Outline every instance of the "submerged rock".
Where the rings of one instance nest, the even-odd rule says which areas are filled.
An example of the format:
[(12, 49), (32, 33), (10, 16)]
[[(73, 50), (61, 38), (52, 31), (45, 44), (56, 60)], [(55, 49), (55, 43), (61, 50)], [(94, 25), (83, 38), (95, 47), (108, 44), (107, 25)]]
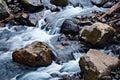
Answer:
[(115, 58), (100, 52), (100, 51), (94, 49), (90, 49), (85, 56), (81, 57), (79, 63), (81, 69), (85, 76), (85, 78), (84, 76), (85, 80), (97, 80), (101, 79), (99, 80), (106, 78), (106, 76), (110, 76), (109, 75), (112, 70), (115, 70), (119, 65), (120, 67), (120, 60), (117, 58)]
[(101, 47), (103, 47), (107, 45), (113, 40), (114, 34), (114, 29), (111, 27), (109, 25), (98, 22), (94, 23), (94, 24), (90, 26), (86, 26), (82, 29), (80, 33), (80, 37), (86, 41), (94, 45)]
[(104, 6), (102, 5), (108, 1), (109, 0), (91, 0), (92, 3), (98, 6)]
[(24, 8), (26, 11), (30, 12), (34, 12), (39, 11), (44, 9), (44, 6), (41, 4), (40, 0), (18, 0)]
[(21, 64), (25, 64), (26, 65), (35, 67), (36, 66), (47, 66), (51, 64), (52, 62), (52, 57), (51, 59), (52, 52), (45, 43), (39, 42), (40, 41), (36, 41), (34, 42), (30, 45), (27, 47), (23, 49), (18, 50), (14, 52), (13, 53), (12, 55), (13, 61), (17, 62)]
[(0, 20), (4, 19), (8, 17), (9, 17), (10, 12), (6, 3), (4, 0), (0, 0)]
[(51, 3), (55, 4), (57, 6), (62, 6), (63, 7), (68, 5), (68, 0), (51, 0)]

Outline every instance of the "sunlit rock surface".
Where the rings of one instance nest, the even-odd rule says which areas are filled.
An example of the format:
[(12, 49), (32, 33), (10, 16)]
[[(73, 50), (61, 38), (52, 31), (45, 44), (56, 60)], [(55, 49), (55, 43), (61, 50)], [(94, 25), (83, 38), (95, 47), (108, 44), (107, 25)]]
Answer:
[(117, 58), (115, 58), (100, 52), (100, 51), (94, 49), (90, 49), (85, 56), (81, 57), (79, 63), (81, 69), (84, 73), (85, 77), (84, 76), (85, 80), (99, 80), (100, 78), (104, 78), (104, 77), (109, 75), (111, 71), (111, 70), (115, 70), (119, 65), (120, 67), (120, 60)]

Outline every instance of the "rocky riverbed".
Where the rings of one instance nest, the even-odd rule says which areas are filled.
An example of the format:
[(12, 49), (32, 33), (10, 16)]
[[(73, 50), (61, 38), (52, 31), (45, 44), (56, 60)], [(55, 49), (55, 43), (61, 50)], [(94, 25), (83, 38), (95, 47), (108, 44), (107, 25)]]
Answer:
[(0, 80), (119, 80), (120, 78), (120, 0), (0, 0)]

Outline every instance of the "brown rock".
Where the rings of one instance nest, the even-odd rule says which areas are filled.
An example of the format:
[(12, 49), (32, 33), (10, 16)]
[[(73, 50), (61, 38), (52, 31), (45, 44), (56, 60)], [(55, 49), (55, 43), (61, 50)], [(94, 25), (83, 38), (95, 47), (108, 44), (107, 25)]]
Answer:
[(64, 41), (63, 41), (60, 43), (64, 46), (68, 46), (70, 44), (68, 42)]
[(85, 56), (81, 57), (79, 63), (81, 69), (85, 76), (85, 78), (84, 76), (85, 80), (98, 80), (102, 78), (105, 78), (107, 75), (108, 77), (111, 71), (116, 69), (116, 67), (120, 66), (120, 60), (117, 58), (115, 58), (100, 52), (100, 51), (94, 49), (90, 49)]
[(28, 18), (28, 14), (24, 13), (22, 15), (23, 18), (27, 19)]
[(68, 5), (68, 0), (51, 0), (51, 3), (55, 4), (57, 6), (62, 6), (63, 7)]
[(13, 52), (12, 57), (14, 59), (12, 60), (21, 64), (25, 64), (26, 65), (35, 67), (36, 66), (47, 66), (51, 64), (52, 63), (52, 59), (51, 56), (52, 52), (45, 43), (39, 42), (40, 41), (36, 41), (34, 42), (30, 45), (27, 47), (23, 49), (21, 49), (17, 51)]
[(63, 46), (59, 45), (55, 45), (56, 49), (64, 50), (63, 49), (65, 48)]

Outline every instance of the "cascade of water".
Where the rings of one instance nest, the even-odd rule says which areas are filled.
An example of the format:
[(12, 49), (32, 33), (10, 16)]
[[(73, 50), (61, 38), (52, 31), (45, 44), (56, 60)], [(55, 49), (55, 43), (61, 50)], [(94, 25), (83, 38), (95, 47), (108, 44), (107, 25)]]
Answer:
[[(0, 46), (0, 48), (3, 47), (5, 47), (5, 51), (1, 50), (0, 51), (0, 69), (2, 69), (0, 73), (2, 75), (1, 73), (4, 73), (2, 77), (0, 76), (1, 80), (6, 76), (6, 77), (7, 80), (9, 77), (9, 76), (13, 75), (11, 80), (17, 80), (18, 73), (22, 73), (23, 70), (25, 70), (26, 69), (21, 69), (18, 65), (15, 65), (15, 64), (11, 62), (11, 56), (13, 51), (18, 49), (23, 48), (27, 45), (33, 42), (34, 41), (40, 41), (48, 43), (50, 47), (51, 46), (54, 50), (54, 48), (51, 44), (50, 39), (51, 39), (56, 36), (57, 36), (60, 30), (60, 27), (65, 19), (68, 19), (78, 15), (82, 15), (89, 14), (93, 11), (100, 11), (104, 12), (108, 9), (97, 8), (99, 7), (94, 6), (90, 8), (85, 8), (75, 7), (75, 8), (72, 6), (68, 6), (65, 8), (60, 12), (52, 12), (49, 10), (44, 11), (44, 15), (43, 16), (38, 22), (38, 27), (32, 28), (34, 27), (20, 26), (15, 26), (11, 27), (7, 26), (5, 28), (1, 28), (0, 31), (0, 44), (6, 46)], [(77, 71), (79, 72), (80, 70), (78, 64), (78, 57), (82, 56), (81, 55), (75, 54), (74, 55), (76, 59), (77, 60), (70, 61), (67, 63), (63, 63), (65, 64), (60, 65), (54, 62), (49, 66), (47, 67), (41, 67), (37, 69), (37, 71), (32, 72), (25, 75), (18, 79), (19, 80), (46, 80), (50, 79), (53, 80), (50, 74), (55, 73), (59, 75), (58, 77), (62, 75), (68, 73), (66, 74), (72, 73)], [(41, 1), (45, 4), (43, 5), (48, 5), (48, 4), (50, 0), (43, 0)], [(13, 67), (13, 66), (16, 68), (11, 68), (11, 70), (8, 68), (5, 67)], [(47, 27), (52, 27), (47, 31), (46, 32)], [(6, 75), (7, 71), (9, 75), (7, 77)], [(1, 63), (2, 60), (5, 63)], [(68, 66), (72, 66), (70, 67), (68, 69)], [(46, 19), (47, 21), (44, 20)], [(81, 52), (76, 52), (79, 53)], [(17, 28), (17, 32), (16, 30)], [(58, 79), (57, 77), (56, 79)], [(50, 5), (51, 7), (51, 4)], [(7, 66), (6, 65), (7, 63)], [(3, 65), (5, 66), (2, 66)], [(35, 77), (32, 77), (33, 76)]]

